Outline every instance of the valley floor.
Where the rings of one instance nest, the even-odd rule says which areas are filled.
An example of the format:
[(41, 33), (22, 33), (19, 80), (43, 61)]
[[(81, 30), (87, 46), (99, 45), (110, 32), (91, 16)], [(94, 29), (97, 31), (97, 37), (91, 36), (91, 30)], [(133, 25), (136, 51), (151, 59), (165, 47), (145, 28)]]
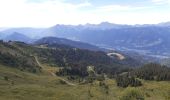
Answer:
[[(100, 86), (98, 81), (96, 81), (92, 84), (83, 84), (81, 85), (77, 83), (67, 81), (66, 79), (53, 75), (52, 76), (53, 71), (58, 69), (52, 67), (48, 67), (44, 68), (44, 72), (41, 74), (34, 74), (17, 70), (18, 69), (15, 69), (0, 65), (0, 100), (118, 100), (128, 91), (132, 89), (134, 89), (140, 92), (141, 92), (145, 99), (146, 100), (170, 100), (170, 82), (165, 82), (147, 81), (143, 81), (143, 86), (136, 88), (129, 87), (127, 88), (123, 88), (117, 87), (116, 83), (114, 79), (108, 79), (107, 78), (106, 83), (109, 87), (107, 92), (105, 88), (104, 88)], [(64, 84), (60, 81), (65, 81), (65, 84)]]

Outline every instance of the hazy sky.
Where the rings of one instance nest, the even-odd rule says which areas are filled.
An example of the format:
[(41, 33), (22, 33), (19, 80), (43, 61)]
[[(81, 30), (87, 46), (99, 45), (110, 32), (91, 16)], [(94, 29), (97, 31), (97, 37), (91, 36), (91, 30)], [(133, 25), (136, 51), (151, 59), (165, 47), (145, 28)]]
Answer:
[(0, 27), (47, 27), (52, 26), (56, 24), (81, 24), (92, 23), (96, 24), (101, 22), (106, 21), (113, 23), (122, 24), (152, 24), (162, 22), (170, 21), (170, 0), (0, 0)]

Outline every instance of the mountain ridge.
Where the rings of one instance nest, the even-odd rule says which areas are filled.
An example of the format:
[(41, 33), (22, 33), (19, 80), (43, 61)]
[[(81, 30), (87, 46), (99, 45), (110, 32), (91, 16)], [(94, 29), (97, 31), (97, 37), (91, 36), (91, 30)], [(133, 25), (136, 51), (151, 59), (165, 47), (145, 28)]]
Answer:
[(34, 44), (38, 45), (42, 45), (45, 44), (43, 45), (47, 44), (48, 46), (52, 46), (56, 44), (68, 45), (74, 47), (82, 49), (85, 49), (97, 51), (106, 51), (106, 49), (103, 49), (93, 45), (86, 43), (81, 42), (79, 41), (75, 41), (67, 39), (54, 37), (45, 37), (43, 38), (42, 38), (34, 42)]
[[(170, 53), (169, 51), (170, 45), (168, 44), (170, 41), (169, 37), (170, 35), (170, 27), (167, 27), (167, 23), (169, 23), (170, 22), (165, 23), (137, 25), (124, 25), (114, 24), (107, 22), (102, 22), (104, 23), (96, 24), (75, 25), (60, 25), (58, 24), (54, 26), (47, 28), (38, 30), (34, 38), (39, 39), (43, 37), (47, 37), (51, 36), (55, 37), (64, 38), (96, 45), (101, 47), (115, 49), (123, 51), (131, 51), (139, 53), (146, 55), (154, 56), (163, 59), (161, 58), (166, 58), (170, 57)], [(8, 30), (4, 31), (1, 31), (1, 34), (8, 31)], [(32, 32), (30, 31), (32, 34), (36, 31), (32, 29)], [(27, 34), (23, 32), (22, 34)], [(29, 36), (29, 34), (26, 35)]]

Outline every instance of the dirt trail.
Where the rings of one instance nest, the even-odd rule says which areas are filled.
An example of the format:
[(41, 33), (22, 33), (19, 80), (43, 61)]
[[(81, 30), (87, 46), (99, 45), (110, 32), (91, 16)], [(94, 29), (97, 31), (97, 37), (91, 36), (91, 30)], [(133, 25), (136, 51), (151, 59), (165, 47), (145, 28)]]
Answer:
[(74, 86), (76, 86), (76, 84), (74, 84), (60, 77), (60, 80), (64, 81), (67, 85)]
[(43, 70), (43, 67), (36, 56), (32, 56), (34, 57), (36, 62), (37, 62), (38, 66), (42, 68)]
[(54, 72), (50, 72), (51, 75), (53, 76), (57, 76)]
[[(57, 77), (61, 80), (65, 82), (66, 84), (71, 86), (75, 86), (77, 84), (74, 84), (60, 77), (59, 77), (53, 72), (49, 70), (46, 72), (49, 72), (51, 76)], [(36, 62), (37, 62), (38, 66), (40, 66), (44, 71), (45, 69), (43, 68), (46, 68), (42, 65), (41, 64), (36, 56), (32, 56), (34, 57)]]

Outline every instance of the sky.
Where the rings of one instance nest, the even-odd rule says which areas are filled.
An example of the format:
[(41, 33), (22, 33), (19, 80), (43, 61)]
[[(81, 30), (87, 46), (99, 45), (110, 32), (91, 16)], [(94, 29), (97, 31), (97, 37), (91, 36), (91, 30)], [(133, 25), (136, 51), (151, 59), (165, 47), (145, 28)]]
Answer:
[(0, 0), (0, 27), (49, 27), (58, 24), (65, 24), (74, 25), (90, 23), (93, 24), (97, 24), (103, 22), (107, 22), (119, 24), (128, 24), (132, 25), (137, 24), (155, 24), (157, 23), (170, 21), (170, 0)]

